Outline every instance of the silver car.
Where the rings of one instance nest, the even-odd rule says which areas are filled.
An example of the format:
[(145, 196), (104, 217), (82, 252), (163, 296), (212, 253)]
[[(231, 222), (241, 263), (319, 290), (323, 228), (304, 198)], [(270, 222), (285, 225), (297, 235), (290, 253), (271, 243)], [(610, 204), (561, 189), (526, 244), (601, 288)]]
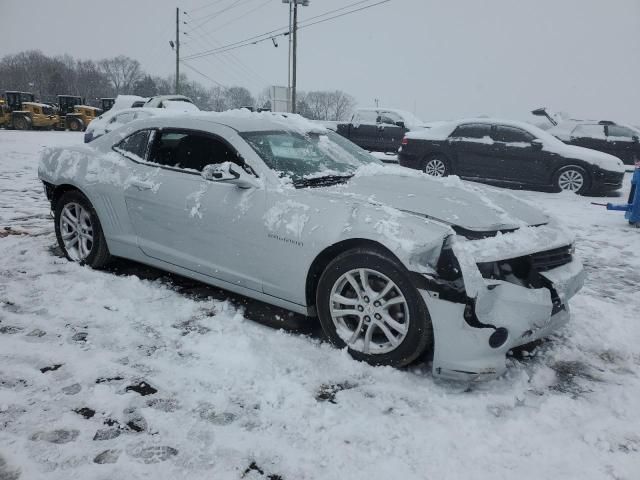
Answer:
[(354, 358), (378, 365), (404, 366), (420, 358), (432, 357), (434, 376), (463, 379), (489, 378), (503, 373), (508, 350), (546, 336), (569, 320), (568, 300), (581, 288), (584, 274), (580, 261), (573, 255), (573, 238), (541, 212), (508, 194), (452, 178), (437, 179), (399, 166), (386, 166), (342, 137), (300, 117), (238, 111), (220, 114), (208, 113), (155, 117), (133, 122), (86, 145), (45, 150), (38, 170), (55, 215), (55, 230), (59, 244), (68, 259), (100, 268), (116, 255), (176, 273), (318, 319), (331, 342), (338, 348), (347, 348)]

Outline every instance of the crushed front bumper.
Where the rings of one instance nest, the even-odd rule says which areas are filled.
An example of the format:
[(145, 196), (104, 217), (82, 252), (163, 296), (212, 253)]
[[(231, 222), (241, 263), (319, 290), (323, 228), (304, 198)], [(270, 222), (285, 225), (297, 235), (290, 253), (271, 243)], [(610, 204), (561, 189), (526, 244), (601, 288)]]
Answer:
[(581, 262), (574, 257), (571, 262), (556, 268), (540, 273), (548, 282), (549, 288), (528, 288), (504, 281), (484, 280), (485, 285), (477, 290), (472, 301), (465, 303), (443, 299), (440, 293), (427, 289), (419, 289), (430, 313), (434, 334), (433, 375), (437, 377), (462, 380), (475, 380), (496, 377), (506, 371), (506, 354), (510, 349), (543, 338), (567, 323), (570, 317), (568, 301), (583, 286), (585, 275)]

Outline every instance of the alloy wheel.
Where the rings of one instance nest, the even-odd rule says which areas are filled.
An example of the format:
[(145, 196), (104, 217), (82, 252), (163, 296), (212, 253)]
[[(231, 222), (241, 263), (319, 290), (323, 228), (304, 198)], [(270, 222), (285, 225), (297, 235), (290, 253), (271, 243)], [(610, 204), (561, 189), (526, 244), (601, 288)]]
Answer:
[(404, 295), (396, 284), (384, 274), (371, 269), (360, 268), (351, 270), (341, 275), (333, 285), (330, 298), (330, 314), (337, 333), (350, 349), (365, 354), (383, 354), (394, 350), (403, 342), (409, 329), (409, 307)]
[(66, 251), (70, 258), (75, 261), (82, 261), (86, 259), (91, 252), (94, 243), (93, 234), (93, 228), (90, 214), (84, 207), (77, 203), (68, 203), (63, 208), (60, 217), (60, 234)]
[(425, 167), (425, 173), (432, 176), (439, 177), (443, 177), (446, 171), (446, 167), (443, 161), (439, 159), (435, 158), (428, 161)]
[(559, 175), (558, 180), (558, 185), (560, 189), (568, 191), (575, 192), (579, 191), (583, 186), (585, 181), (584, 176), (582, 173), (576, 170), (569, 169), (564, 171)]

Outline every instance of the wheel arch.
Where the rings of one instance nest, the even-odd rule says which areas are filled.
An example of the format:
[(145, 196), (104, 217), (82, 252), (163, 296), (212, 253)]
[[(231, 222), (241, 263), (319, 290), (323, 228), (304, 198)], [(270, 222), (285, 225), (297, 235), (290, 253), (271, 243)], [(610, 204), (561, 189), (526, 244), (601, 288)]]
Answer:
[(557, 167), (553, 172), (551, 176), (551, 182), (552, 186), (557, 187), (557, 179), (561, 171), (567, 168), (573, 167), (578, 168), (585, 172), (587, 185), (589, 187), (584, 191), (589, 191), (591, 188), (593, 179), (593, 175), (591, 171), (590, 164), (579, 160), (568, 160)]
[(52, 210), (55, 210), (56, 204), (63, 195), (68, 192), (73, 191), (77, 191), (83, 195), (91, 202), (89, 197), (82, 189), (77, 186), (72, 184), (64, 183), (59, 185), (55, 185), (49, 184), (45, 182), (45, 187), (50, 193), (50, 199)]
[(388, 256), (400, 265), (404, 265), (402, 261), (388, 248), (378, 242), (364, 238), (351, 238), (336, 243), (326, 248), (317, 255), (311, 264), (307, 273), (305, 288), (305, 294), (306, 302), (308, 307), (313, 307), (312, 311), (315, 316), (316, 292), (320, 277), (331, 261), (339, 255), (349, 250), (357, 248), (371, 248), (371, 249)]

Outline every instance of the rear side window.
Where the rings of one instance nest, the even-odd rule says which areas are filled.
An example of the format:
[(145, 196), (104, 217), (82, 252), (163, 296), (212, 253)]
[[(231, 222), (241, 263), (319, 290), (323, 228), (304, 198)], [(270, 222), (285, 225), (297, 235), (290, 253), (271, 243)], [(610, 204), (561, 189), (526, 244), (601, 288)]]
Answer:
[(377, 124), (378, 113), (374, 111), (361, 111), (356, 114), (354, 119), (355, 123), (370, 124)]
[(572, 131), (571, 135), (572, 137), (585, 138), (595, 138), (604, 139), (605, 137), (604, 126), (595, 124), (583, 124), (578, 126)]
[(380, 123), (394, 125), (395, 123), (403, 120), (398, 114), (394, 112), (384, 111), (380, 113)]
[(491, 134), (491, 124), (465, 124), (457, 127), (454, 131), (450, 136), (452, 138), (466, 138), (481, 139), (485, 137), (489, 137)]
[(134, 118), (134, 113), (132, 112), (128, 112), (114, 116), (110, 123), (126, 124), (127, 123), (131, 122)]
[(196, 133), (175, 131), (162, 131), (154, 142), (149, 161), (164, 166), (201, 172), (205, 166), (212, 164), (219, 164), (229, 161), (241, 165), (242, 161), (235, 151), (224, 142), (211, 136)]
[(507, 143), (529, 143), (536, 138), (535, 136), (524, 130), (515, 127), (498, 125), (496, 128), (495, 139), (497, 141)]
[(136, 161), (143, 161), (145, 160), (148, 147), (151, 130), (142, 130), (132, 134), (124, 139), (114, 147), (114, 150)]
[(640, 133), (634, 131), (626, 127), (617, 125), (608, 125), (608, 136), (613, 137), (626, 137), (630, 142), (634, 135), (640, 135)]

